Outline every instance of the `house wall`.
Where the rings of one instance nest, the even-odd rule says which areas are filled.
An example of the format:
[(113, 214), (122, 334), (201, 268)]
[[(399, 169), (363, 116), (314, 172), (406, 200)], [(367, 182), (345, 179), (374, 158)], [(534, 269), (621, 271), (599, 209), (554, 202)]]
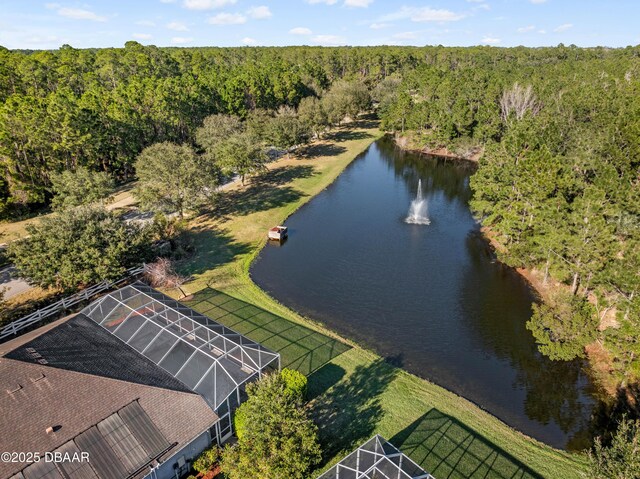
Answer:
[[(200, 453), (210, 446), (211, 442), (210, 430), (208, 429), (156, 467), (147, 474), (143, 479), (178, 479), (190, 471), (192, 462), (197, 458)], [(182, 469), (178, 467), (179, 458), (184, 457), (185, 463)]]
[[(178, 479), (188, 473), (191, 469), (191, 465), (201, 452), (208, 448), (214, 442), (221, 445), (230, 437), (233, 431), (232, 420), (233, 414), (246, 395), (243, 387), (237, 389), (235, 393), (230, 395), (219, 407), (216, 411), (219, 417), (218, 421), (208, 428), (186, 445), (149, 472), (143, 479)], [(178, 467), (179, 458), (184, 457), (184, 466)]]

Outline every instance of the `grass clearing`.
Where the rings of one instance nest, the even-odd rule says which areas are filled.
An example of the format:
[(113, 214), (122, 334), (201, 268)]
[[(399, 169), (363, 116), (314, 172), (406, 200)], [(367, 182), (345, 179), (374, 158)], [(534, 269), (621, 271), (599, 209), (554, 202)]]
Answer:
[(35, 217), (24, 220), (11, 222), (5, 221), (0, 222), (0, 244), (12, 242), (27, 235), (27, 226), (39, 222), (40, 217)]
[(324, 366), (309, 377), (310, 389), (313, 398), (313, 412), (320, 425), (321, 436), (327, 457), (333, 464), (373, 434), (381, 434), (437, 478), (564, 478), (579, 477), (584, 465), (584, 457), (554, 450), (525, 436), (458, 396), (393, 366), (371, 353), (354, 347)]

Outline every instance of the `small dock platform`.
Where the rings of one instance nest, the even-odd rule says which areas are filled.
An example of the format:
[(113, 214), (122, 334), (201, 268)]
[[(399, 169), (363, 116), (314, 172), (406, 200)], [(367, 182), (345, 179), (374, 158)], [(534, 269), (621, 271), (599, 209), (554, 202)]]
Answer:
[(286, 239), (288, 235), (287, 228), (288, 227), (284, 226), (279, 225), (272, 228), (268, 231), (268, 236), (269, 240), (282, 241)]

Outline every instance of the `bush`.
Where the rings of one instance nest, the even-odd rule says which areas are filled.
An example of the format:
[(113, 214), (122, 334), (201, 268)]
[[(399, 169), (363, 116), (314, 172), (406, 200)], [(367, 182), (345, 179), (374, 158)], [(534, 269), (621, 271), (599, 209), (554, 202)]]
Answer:
[(233, 422), (235, 434), (238, 439), (244, 437), (246, 429), (246, 407), (242, 407), (247, 403), (242, 403), (236, 410), (234, 414)]
[(590, 476), (596, 479), (640, 478), (640, 421), (624, 418), (619, 422), (617, 430), (608, 447), (603, 446), (601, 439), (597, 437), (592, 451), (589, 452)]
[(202, 452), (200, 456), (195, 460), (193, 464), (193, 468), (198, 472), (204, 474), (211, 470), (219, 461), (220, 457), (220, 450), (218, 446), (214, 444), (214, 446)]
[(240, 416), (244, 429), (236, 445), (224, 449), (221, 462), (222, 472), (230, 479), (271, 479), (275, 478), (302, 479), (308, 477), (311, 470), (321, 459), (321, 452), (318, 440), (318, 428), (309, 417), (307, 409), (287, 392), (287, 385), (281, 374), (269, 374), (258, 381), (247, 386), (248, 400), (243, 404)]
[(308, 381), (306, 376), (300, 372), (292, 369), (284, 368), (280, 374), (285, 382), (286, 386), (285, 392), (293, 397), (297, 401), (304, 401), (306, 398), (308, 385)]
[[(285, 385), (284, 393), (295, 402), (302, 402), (306, 399), (308, 379), (303, 374), (296, 370), (285, 368), (279, 374)], [(236, 410), (233, 418), (233, 422), (235, 434), (238, 439), (244, 437), (246, 431), (247, 409), (246, 403), (242, 403)]]

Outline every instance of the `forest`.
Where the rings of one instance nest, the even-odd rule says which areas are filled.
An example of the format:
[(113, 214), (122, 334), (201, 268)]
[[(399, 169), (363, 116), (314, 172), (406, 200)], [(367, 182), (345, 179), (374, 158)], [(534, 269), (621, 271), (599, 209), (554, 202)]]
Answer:
[[(402, 74), (402, 79), (384, 79), (377, 88), (390, 92), (381, 100), (380, 115), (386, 128), (399, 132), (409, 129), (411, 142), (434, 149), (445, 148), (463, 157), (474, 151), (482, 150), (478, 171), (471, 179), (473, 195), (471, 206), (492, 239), (499, 259), (510, 266), (538, 271), (543, 293), (528, 326), (538, 343), (540, 352), (557, 361), (589, 356), (595, 375), (612, 395), (618, 393), (634, 408), (638, 407), (637, 383), (640, 376), (640, 302), (638, 295), (640, 284), (640, 88), (638, 49), (610, 50), (558, 46), (553, 49), (447, 50), (447, 61), (424, 63)], [(385, 88), (387, 82), (397, 86)]]
[[(542, 353), (557, 361), (589, 356), (596, 375), (611, 394), (621, 394), (632, 408), (637, 407), (640, 367), (640, 46), (623, 49), (587, 48), (559, 45), (553, 48), (413, 47), (156, 48), (129, 41), (124, 48), (78, 50), (66, 45), (55, 51), (10, 51), (0, 47), (0, 218), (12, 219), (56, 206), (54, 189), (66, 172), (98, 172), (117, 185), (150, 173), (135, 168), (161, 156), (198, 162), (197, 171), (205, 171), (208, 155), (213, 155), (222, 171), (251, 174), (262, 151), (250, 150), (255, 139), (286, 149), (367, 108), (371, 97), (383, 129), (396, 135), (402, 144), (429, 151), (443, 149), (463, 158), (480, 151), (478, 172), (471, 178), (472, 208), (492, 241), (499, 260), (511, 266), (540, 272), (541, 284), (558, 285), (546, 289), (528, 325)], [(174, 197), (170, 209), (189, 208)], [(233, 156), (239, 151), (245, 152), (245, 164)], [(233, 141), (221, 141), (233, 133)], [(267, 122), (271, 130), (260, 131)]]

